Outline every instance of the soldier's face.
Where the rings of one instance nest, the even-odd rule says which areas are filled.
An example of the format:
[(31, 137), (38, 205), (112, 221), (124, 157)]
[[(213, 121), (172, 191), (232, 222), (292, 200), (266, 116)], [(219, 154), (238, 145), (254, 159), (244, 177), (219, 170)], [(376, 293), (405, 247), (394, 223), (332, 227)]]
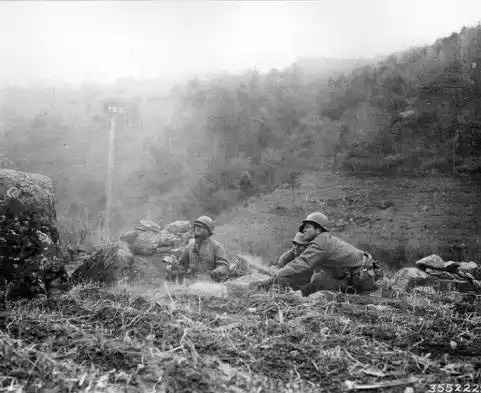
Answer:
[(303, 230), (304, 238), (306, 241), (310, 241), (316, 237), (320, 232), (320, 230), (315, 228), (314, 225), (310, 224), (311, 223), (306, 223)]
[(194, 237), (197, 238), (205, 238), (208, 236), (208, 232), (207, 228), (204, 227), (199, 225), (195, 225), (194, 228)]
[(307, 246), (306, 245), (302, 245), (294, 243), (294, 255), (297, 256), (301, 254), (305, 250)]

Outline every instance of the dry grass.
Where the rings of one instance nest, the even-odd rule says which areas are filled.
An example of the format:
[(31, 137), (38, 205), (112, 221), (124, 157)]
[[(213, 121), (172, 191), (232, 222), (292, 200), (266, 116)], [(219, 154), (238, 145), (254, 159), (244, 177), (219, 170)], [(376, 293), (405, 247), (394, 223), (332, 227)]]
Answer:
[[(479, 381), (481, 377), (481, 299), (474, 297), (468, 301), (443, 295), (399, 294), (381, 291), (366, 297), (324, 292), (303, 299), (298, 292), (252, 292), (247, 287), (233, 283), (211, 286), (204, 283), (190, 289), (162, 285), (158, 287), (120, 286), (109, 290), (92, 286), (77, 287), (61, 297), (10, 304), (2, 315), (0, 339), (2, 343), (1, 386), (5, 391), (28, 392), (87, 392), (148, 391), (169, 392), (340, 392), (346, 390), (346, 381), (368, 384), (412, 378), (415, 389), (428, 390), (429, 383), (465, 383)], [(403, 392), (402, 385), (382, 391)]]

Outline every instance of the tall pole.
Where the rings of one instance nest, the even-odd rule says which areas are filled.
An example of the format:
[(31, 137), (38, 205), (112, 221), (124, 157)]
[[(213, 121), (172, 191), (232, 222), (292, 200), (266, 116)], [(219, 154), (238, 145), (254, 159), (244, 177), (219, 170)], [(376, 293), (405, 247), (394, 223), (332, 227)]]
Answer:
[(111, 237), (111, 230), (110, 226), (111, 218), (112, 196), (113, 176), (114, 162), (115, 148), (116, 126), (116, 122), (118, 114), (117, 108), (113, 107), (110, 113), (110, 124), (108, 157), (106, 191), (106, 206), (105, 211), (104, 234), (106, 241), (110, 241)]

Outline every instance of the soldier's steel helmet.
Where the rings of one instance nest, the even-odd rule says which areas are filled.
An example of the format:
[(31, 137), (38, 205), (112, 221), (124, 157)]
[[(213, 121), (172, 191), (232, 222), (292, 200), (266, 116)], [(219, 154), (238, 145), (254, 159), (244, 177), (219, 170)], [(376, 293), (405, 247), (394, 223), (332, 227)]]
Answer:
[(212, 235), (214, 234), (214, 223), (212, 219), (210, 217), (206, 216), (201, 216), (194, 221), (194, 226), (196, 225), (200, 225), (207, 228), (209, 231), (211, 236)]
[(315, 225), (320, 227), (326, 231), (328, 231), (329, 222), (327, 216), (320, 212), (314, 212), (309, 214), (303, 222), (299, 229), (299, 232), (303, 232), (305, 224), (308, 223), (314, 223)]

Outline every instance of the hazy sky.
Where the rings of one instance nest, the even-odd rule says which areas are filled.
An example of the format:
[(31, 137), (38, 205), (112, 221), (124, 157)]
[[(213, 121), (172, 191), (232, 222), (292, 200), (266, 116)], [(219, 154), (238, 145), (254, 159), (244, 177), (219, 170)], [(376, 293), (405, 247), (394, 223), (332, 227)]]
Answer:
[(24, 81), (31, 78), (51, 78), (74, 82), (85, 80), (109, 82), (123, 76), (146, 78), (189, 72), (222, 70), (236, 71), (251, 67), (264, 71), (274, 67), (281, 68), (290, 64), (299, 56), (348, 57), (370, 57), (408, 48), (414, 45), (431, 44), (438, 38), (460, 30), (463, 25), (475, 25), (481, 18), (481, 0), (319, 0), (315, 1), (253, 1), (247, 2), (225, 1), (140, 1), (80, 2), (76, 1), (0, 2), (0, 81)]

